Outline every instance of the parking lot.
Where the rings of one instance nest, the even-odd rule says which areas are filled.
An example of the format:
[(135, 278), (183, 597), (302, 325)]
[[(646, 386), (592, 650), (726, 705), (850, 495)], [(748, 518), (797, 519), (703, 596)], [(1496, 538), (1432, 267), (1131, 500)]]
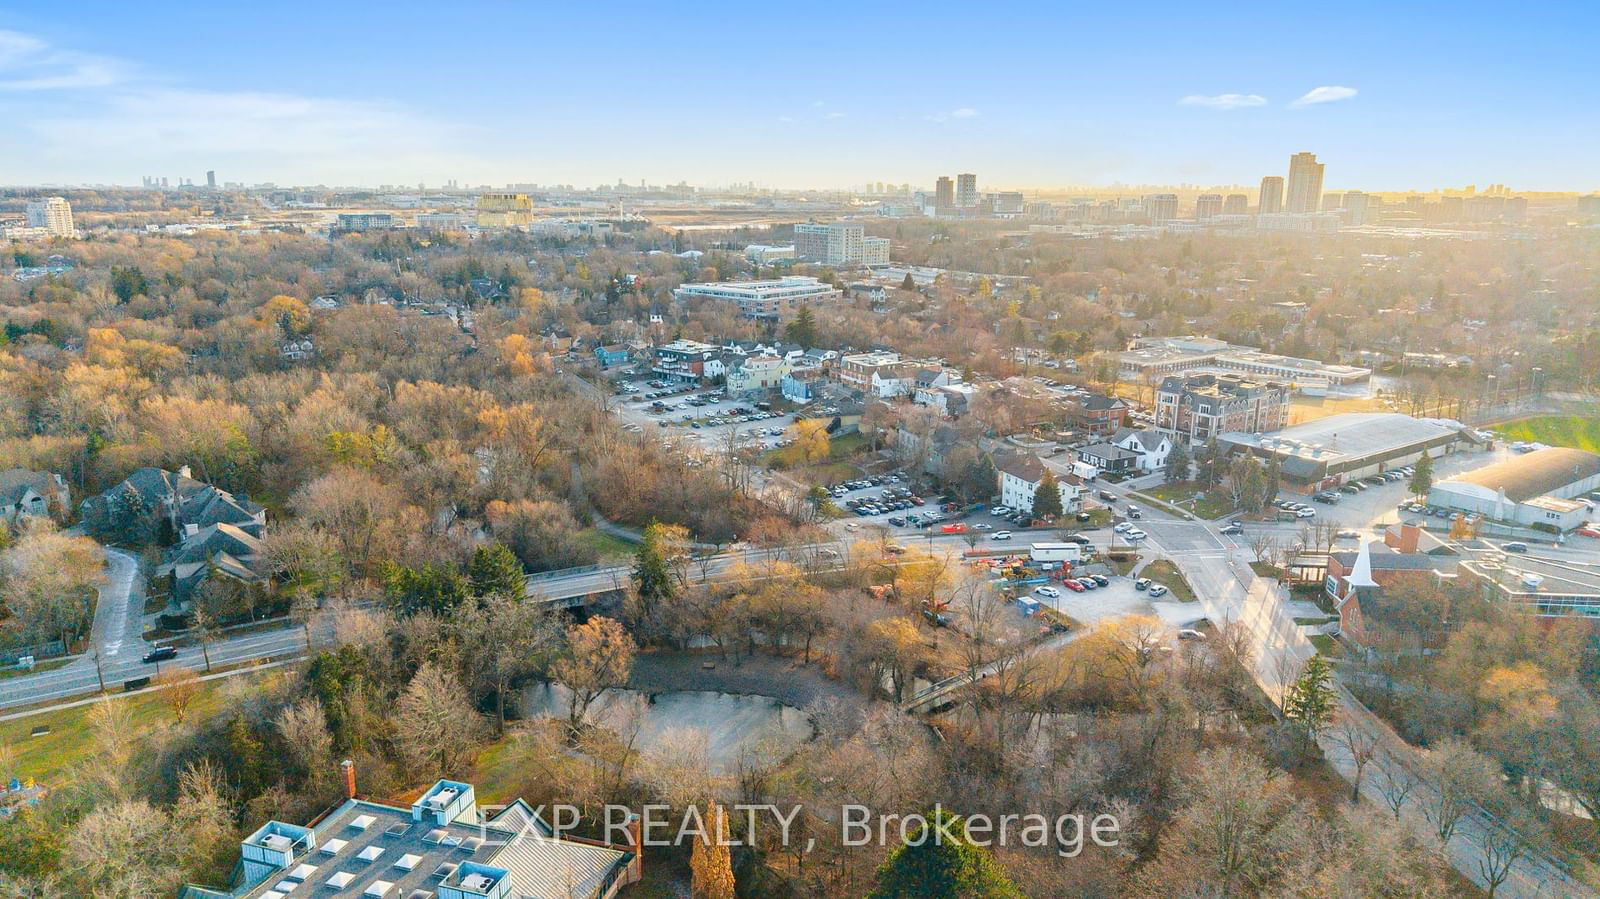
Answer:
[[(1413, 499), (1407, 477), (1374, 485), (1366, 484), (1358, 493), (1338, 492), (1339, 501), (1335, 504), (1315, 502), (1302, 495), (1284, 495), (1283, 499), (1307, 504), (1318, 514), (1307, 522), (1330, 521), (1346, 527), (1361, 529), (1377, 527), (1395, 522), (1403, 518), (1414, 517), (1414, 513), (1400, 513), (1399, 504)], [(1510, 453), (1508, 449), (1501, 448), (1491, 451), (1463, 452), (1434, 459), (1433, 479), (1435, 483), (1457, 474), (1486, 466), (1507, 457)]]
[(717, 388), (687, 390), (675, 385), (656, 386), (646, 380), (632, 380), (618, 384), (619, 410), (627, 423), (642, 431), (653, 426), (664, 432), (684, 437), (706, 449), (724, 449), (731, 437), (738, 446), (769, 450), (781, 444), (786, 430), (793, 421), (793, 415), (759, 409), (752, 403), (729, 399)]
[(1048, 585), (1060, 594), (1054, 598), (1039, 594), (1036, 587), (1032, 597), (1043, 605), (1058, 610), (1089, 627), (1108, 619), (1130, 615), (1154, 615), (1167, 624), (1177, 627), (1186, 627), (1205, 615), (1200, 604), (1171, 601), (1169, 592), (1163, 599), (1152, 599), (1147, 591), (1136, 590), (1134, 578), (1110, 576), (1108, 586), (1082, 592), (1074, 592), (1058, 584)]

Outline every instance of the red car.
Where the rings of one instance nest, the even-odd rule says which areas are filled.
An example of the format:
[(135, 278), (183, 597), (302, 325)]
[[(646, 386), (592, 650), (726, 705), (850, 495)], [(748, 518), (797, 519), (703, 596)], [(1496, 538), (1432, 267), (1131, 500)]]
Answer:
[(1591, 537), (1600, 537), (1600, 528), (1589, 526), (1577, 528), (1574, 533), (1580, 536)]
[(1083, 593), (1087, 589), (1075, 580), (1071, 579), (1067, 579), (1063, 581), (1063, 585), (1074, 592)]

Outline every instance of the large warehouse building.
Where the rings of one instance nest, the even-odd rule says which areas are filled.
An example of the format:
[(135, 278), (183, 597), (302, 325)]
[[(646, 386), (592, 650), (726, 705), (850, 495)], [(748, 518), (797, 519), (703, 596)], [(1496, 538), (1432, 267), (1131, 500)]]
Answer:
[(1590, 516), (1589, 506), (1571, 499), (1600, 486), (1600, 456), (1577, 449), (1558, 447), (1547, 447), (1438, 482), (1429, 491), (1429, 504), (1474, 513), (1494, 520), (1566, 531), (1579, 526)]
[(1425, 452), (1436, 458), (1479, 440), (1475, 431), (1450, 421), (1417, 419), (1401, 413), (1349, 413), (1330, 416), (1267, 434), (1232, 432), (1222, 434), (1218, 441), (1227, 452), (1247, 452), (1267, 460), (1275, 459), (1280, 462), (1285, 488), (1307, 493), (1332, 488), (1347, 482), (1415, 462)]

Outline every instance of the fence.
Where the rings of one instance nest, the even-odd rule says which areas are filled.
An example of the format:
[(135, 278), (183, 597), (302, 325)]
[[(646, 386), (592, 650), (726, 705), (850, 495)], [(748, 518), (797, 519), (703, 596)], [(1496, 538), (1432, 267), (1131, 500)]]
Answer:
[(32, 656), (37, 660), (42, 660), (64, 656), (68, 653), (64, 641), (57, 640), (30, 646), (0, 649), (0, 666), (14, 665), (21, 658), (25, 656)]

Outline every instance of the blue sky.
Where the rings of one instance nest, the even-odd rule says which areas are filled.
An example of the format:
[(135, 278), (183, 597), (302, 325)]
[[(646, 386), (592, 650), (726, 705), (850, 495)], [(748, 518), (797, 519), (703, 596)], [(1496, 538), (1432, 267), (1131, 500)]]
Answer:
[(783, 187), (840, 186), (876, 181), (928, 185), (938, 174), (977, 171), (982, 186), (1254, 183), (1264, 174), (1282, 174), (1290, 153), (1311, 149), (1327, 164), (1327, 187), (1396, 190), (1502, 182), (1522, 190), (1592, 190), (1600, 186), (1600, 3), (1537, 4), (1511, 12), (1486, 3), (1200, 5), (1152, 0), (1138, 4), (606, 3), (573, 4), (281, 2), (267, 5), (11, 1), (0, 14), (0, 183), (136, 182), (147, 174), (286, 183), (461, 183), (744, 182)]

